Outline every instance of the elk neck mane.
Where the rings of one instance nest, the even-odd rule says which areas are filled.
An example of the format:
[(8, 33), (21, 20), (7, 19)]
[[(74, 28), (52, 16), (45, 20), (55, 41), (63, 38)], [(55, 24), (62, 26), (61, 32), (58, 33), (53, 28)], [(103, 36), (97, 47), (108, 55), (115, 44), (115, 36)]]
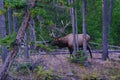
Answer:
[(59, 41), (61, 44), (62, 45), (65, 47), (69, 45), (67, 45), (68, 43), (68, 39), (66, 35), (65, 37), (61, 37), (60, 36)]

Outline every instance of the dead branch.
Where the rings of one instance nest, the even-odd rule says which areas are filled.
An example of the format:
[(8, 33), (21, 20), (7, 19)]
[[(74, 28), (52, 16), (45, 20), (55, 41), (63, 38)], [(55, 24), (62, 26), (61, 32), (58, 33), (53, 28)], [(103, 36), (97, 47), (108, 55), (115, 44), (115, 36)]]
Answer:
[[(115, 48), (116, 48), (120, 49), (120, 46), (108, 45), (108, 47)], [(102, 44), (91, 42), (89, 43), (91, 44), (101, 46), (102, 46)]]

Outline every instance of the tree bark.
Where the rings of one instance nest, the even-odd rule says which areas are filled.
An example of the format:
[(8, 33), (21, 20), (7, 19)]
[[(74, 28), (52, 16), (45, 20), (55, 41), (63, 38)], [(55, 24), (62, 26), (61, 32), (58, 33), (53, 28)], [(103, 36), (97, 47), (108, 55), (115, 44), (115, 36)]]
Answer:
[[(5, 37), (6, 35), (6, 28), (5, 21), (5, 17), (6, 16), (2, 15), (0, 17), (0, 39)], [(7, 47), (3, 46), (2, 47), (2, 61), (4, 62), (6, 58), (7, 54)], [(0, 0), (0, 9), (3, 9), (4, 8), (3, 1), (4, 0)]]
[(103, 0), (103, 38), (102, 36), (103, 40), (102, 44), (103, 50), (102, 59), (105, 60), (108, 58), (108, 16), (107, 12), (108, 14), (107, 8), (108, 10), (107, 5), (107, 0)]
[(86, 51), (87, 51), (87, 47), (86, 49), (87, 45), (86, 40), (86, 0), (82, 0), (82, 18), (83, 16), (82, 20), (83, 32), (83, 40), (84, 38), (83, 43), (83, 48), (84, 56), (87, 57), (88, 55)]
[[(75, 34), (78, 34), (78, 30), (77, 17), (77, 12), (75, 8)], [(78, 41), (78, 35), (75, 35), (76, 40), (75, 38), (76, 42), (76, 50), (78, 51), (79, 50)], [(77, 0), (75, 0), (75, 1), (76, 1)]]
[[(18, 30), (18, 26), (17, 28), (18, 24), (18, 20), (17, 16), (13, 15), (13, 29), (17, 34)], [(14, 9), (13, 12), (14, 14), (16, 11), (16, 9)]]
[(0, 80), (6, 80), (8, 73), (9, 70), (12, 64), (14, 59), (16, 56), (18, 52), (20, 43), (21, 43), (23, 38), (28, 25), (28, 22), (30, 18), (30, 13), (29, 12), (27, 13), (26, 14), (23, 21), (21, 26), (16, 37), (16, 40), (12, 49), (10, 53), (7, 57), (4, 64), (3, 63), (2, 69), (0, 73)]
[[(77, 28), (76, 21), (75, 17), (76, 19), (75, 10), (73, 7), (70, 9), (71, 20), (72, 24), (73, 36), (73, 41), (74, 41), (73, 45), (74, 49), (74, 53), (76, 53), (78, 50), (78, 34), (77, 36), (78, 32), (77, 30), (79, 30)], [(73, 4), (73, 0), (68, 0), (69, 5), (72, 4)]]
[(25, 40), (24, 46), (25, 44), (24, 49), (25, 57), (28, 58), (30, 57), (28, 45), (28, 38), (27, 33), (28, 35), (27, 30), (24, 36), (24, 42)]
[(12, 11), (9, 7), (7, 11), (8, 11), (8, 25), (9, 29), (8, 27), (9, 34), (12, 34)]
[[(4, 64), (3, 63), (2, 68), (0, 74), (0, 80), (6, 80), (6, 79), (8, 75), (9, 70), (13, 62), (13, 61), (17, 54), (19, 50), (19, 46), (22, 41), (22, 40), (24, 37), (25, 32), (28, 26), (28, 23), (30, 19), (30, 12), (26, 12), (25, 16), (20, 28), (16, 37), (16, 39), (14, 43), (13, 47), (10, 53), (7, 57)], [(35, 6), (35, 0), (32, 0), (31, 5), (32, 7), (31, 8)]]
[[(34, 19), (31, 18), (30, 23), (30, 41), (35, 43), (36, 41), (35, 28), (35, 24)], [(36, 44), (32, 45), (32, 48), (35, 49), (36, 45), (34, 45)]]

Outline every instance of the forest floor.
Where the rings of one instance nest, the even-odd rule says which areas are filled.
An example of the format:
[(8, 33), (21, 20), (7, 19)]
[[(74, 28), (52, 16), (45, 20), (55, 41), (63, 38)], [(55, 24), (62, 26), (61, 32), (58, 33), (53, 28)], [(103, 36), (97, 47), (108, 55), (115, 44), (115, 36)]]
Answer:
[[(85, 67), (83, 65), (75, 63), (71, 63), (69, 59), (69, 54), (51, 55), (48, 54), (44, 55), (34, 55), (30, 57), (30, 61), (33, 63), (36, 63), (33, 65), (38, 65), (36, 66), (38, 67), (31, 71), (29, 69), (28, 71), (25, 69), (19, 70), (15, 70), (11, 69), (11, 71), (10, 75), (12, 75), (15, 79), (15, 77), (20, 79), (23, 80), (120, 80), (120, 53), (113, 53), (109, 54), (109, 56), (110, 59), (105, 61), (102, 61), (101, 56), (101, 54), (93, 54), (93, 59), (88, 58), (89, 65)], [(20, 63), (25, 62), (25, 59), (17, 58), (16, 60)], [(1, 64), (2, 66), (2, 63), (0, 63)], [(28, 59), (27, 61), (29, 61)], [(1, 62), (1, 59), (0, 61)]]

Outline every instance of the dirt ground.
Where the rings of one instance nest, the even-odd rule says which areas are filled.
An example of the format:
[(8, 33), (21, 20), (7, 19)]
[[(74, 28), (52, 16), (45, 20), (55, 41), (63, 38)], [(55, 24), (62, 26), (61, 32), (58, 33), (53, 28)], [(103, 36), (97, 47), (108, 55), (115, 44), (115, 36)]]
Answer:
[[(120, 80), (120, 53), (113, 53), (109, 54), (109, 56), (110, 59), (105, 61), (102, 61), (101, 56), (101, 54), (93, 54), (93, 59), (88, 58), (89, 65), (87, 66), (86, 67), (79, 64), (73, 63), (70, 62), (68, 58), (69, 58), (69, 54), (53, 55), (47, 55), (49, 54), (43, 55), (35, 55), (30, 57), (30, 61), (32, 61), (32, 63), (36, 63), (38, 67), (39, 66), (42, 66), (45, 70), (50, 71), (52, 71), (52, 73), (50, 73), (56, 75), (60, 77), (60, 79), (53, 79), (56, 80)], [(31, 76), (32, 80), (43, 80), (41, 79), (37, 79), (38, 77), (38, 72), (37, 70), (33, 70), (35, 71), (31, 72)], [(18, 59), (18, 58), (16, 59), (20, 61), (18, 62), (24, 62), (24, 59)], [(0, 65), (2, 65), (1, 60), (0, 61)], [(15, 74), (18, 74), (18, 73), (15, 72)], [(25, 76), (23, 75), (22, 75), (23, 78)], [(40, 74), (39, 77), (41, 77)], [(21, 74), (20, 76), (21, 78)], [(25, 78), (23, 79), (25, 80)], [(47, 80), (49, 80), (48, 78)], [(51, 80), (53, 80), (52, 78)], [(18, 75), (17, 76), (19, 77)]]

